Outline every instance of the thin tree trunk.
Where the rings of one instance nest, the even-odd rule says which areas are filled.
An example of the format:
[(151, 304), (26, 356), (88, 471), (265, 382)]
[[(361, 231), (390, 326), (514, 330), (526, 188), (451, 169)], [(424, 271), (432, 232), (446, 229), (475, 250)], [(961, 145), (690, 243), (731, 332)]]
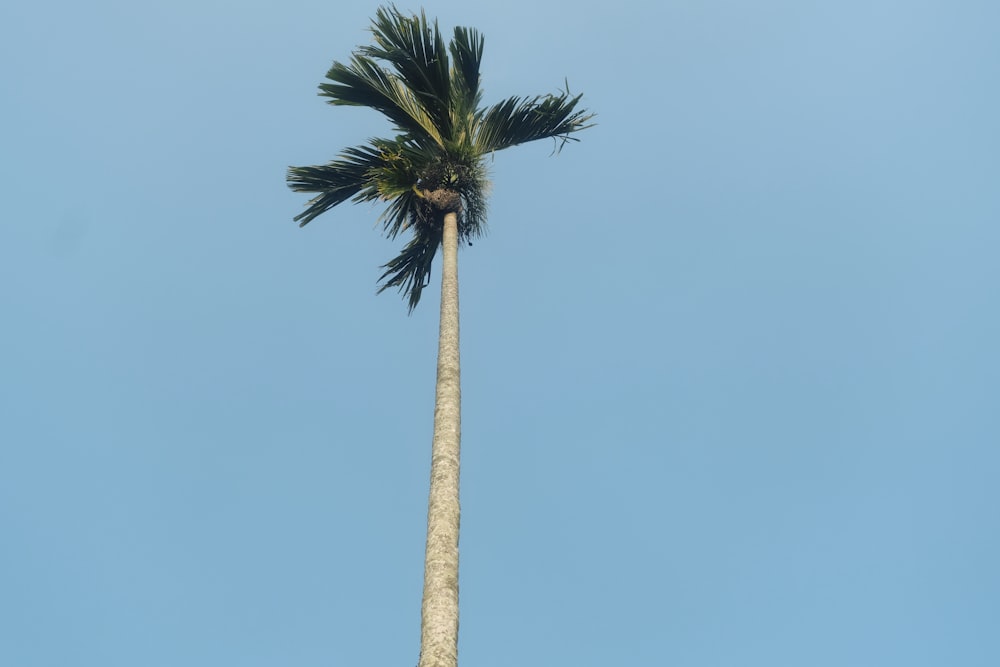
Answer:
[(420, 667), (457, 667), (458, 617), (458, 544), (460, 515), (459, 494), (460, 421), (459, 305), (458, 300), (457, 257), (458, 246), (457, 213), (451, 212), (444, 215), (442, 250), (443, 257), (439, 344), (426, 550), (422, 609)]

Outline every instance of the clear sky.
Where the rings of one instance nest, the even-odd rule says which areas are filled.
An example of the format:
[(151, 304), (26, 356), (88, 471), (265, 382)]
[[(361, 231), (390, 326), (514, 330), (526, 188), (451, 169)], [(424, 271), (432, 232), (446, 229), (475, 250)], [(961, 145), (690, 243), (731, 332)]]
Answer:
[[(544, 0), (474, 3), (445, 0), (424, 5), (446, 28), (471, 24), (486, 34), (485, 102), (572, 87), (600, 122), (556, 157), (544, 142), (495, 155), (489, 236), (460, 253), (463, 362), (462, 665), (473, 666), (994, 667), (1000, 663), (1000, 189), (1000, 4), (985, 0), (693, 1), (578, 3)], [(308, 199), (285, 188), (286, 166), (315, 164), (388, 129), (377, 113), (326, 106), (315, 92), (330, 62), (366, 42), (374, 2), (151, 1), (5, 2), (0, 12), (0, 313), (0, 666), (23, 667), (411, 666), (416, 662), (437, 326), (437, 292), (431, 288), (412, 317), (396, 293), (374, 294), (379, 267), (401, 248), (374, 230), (378, 208), (344, 205), (301, 230), (291, 221)]]

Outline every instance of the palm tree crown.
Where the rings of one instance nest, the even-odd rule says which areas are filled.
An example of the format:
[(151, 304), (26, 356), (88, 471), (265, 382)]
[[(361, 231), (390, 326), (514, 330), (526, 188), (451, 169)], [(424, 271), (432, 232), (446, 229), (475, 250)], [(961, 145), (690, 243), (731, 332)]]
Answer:
[(565, 92), (533, 97), (512, 97), (489, 107), (481, 107), (480, 70), (484, 38), (474, 29), (458, 27), (446, 45), (436, 22), (429, 23), (425, 15), (405, 15), (394, 7), (378, 9), (372, 24), (373, 44), (357, 48), (348, 63), (335, 62), (325, 76), (330, 81), (320, 85), (320, 95), (329, 98), (330, 104), (372, 107), (391, 120), (397, 135), (393, 138), (375, 138), (363, 145), (347, 148), (336, 159), (321, 166), (290, 167), (286, 181), (294, 191), (318, 193), (295, 219), (302, 226), (342, 202), (388, 201), (388, 205), (380, 219), (389, 238), (409, 229), (414, 235), (399, 255), (384, 266), (379, 292), (393, 286), (409, 297), (410, 311), (417, 305), (442, 238), (442, 217), (450, 211), (459, 215), (459, 239), (467, 241), (484, 233), (488, 182), (485, 158), (496, 151), (539, 139), (554, 138), (559, 148), (577, 132), (588, 127), (593, 115), (576, 108), (582, 96)]

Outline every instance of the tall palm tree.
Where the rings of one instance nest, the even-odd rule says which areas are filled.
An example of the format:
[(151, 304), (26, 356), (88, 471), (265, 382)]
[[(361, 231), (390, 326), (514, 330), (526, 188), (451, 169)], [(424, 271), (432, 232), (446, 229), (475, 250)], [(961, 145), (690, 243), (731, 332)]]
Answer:
[(532, 97), (513, 97), (488, 107), (481, 107), (480, 72), (484, 38), (474, 29), (458, 27), (447, 45), (435, 21), (430, 24), (425, 15), (405, 15), (394, 7), (379, 8), (372, 22), (373, 44), (355, 49), (349, 63), (333, 62), (319, 91), (333, 105), (364, 106), (378, 110), (392, 122), (396, 137), (371, 139), (367, 144), (345, 149), (335, 160), (319, 166), (289, 168), (287, 182), (294, 191), (316, 193), (296, 219), (301, 227), (335, 206), (349, 200), (356, 202), (382, 201), (389, 203), (380, 219), (390, 239), (407, 230), (413, 236), (398, 256), (384, 265), (379, 292), (394, 286), (407, 297), (410, 312), (418, 304), (439, 245), (443, 251), (440, 326), (421, 628), (420, 667), (457, 667), (460, 408), (459, 326), (457, 256), (459, 240), (467, 241), (484, 233), (487, 183), (486, 158), (499, 150), (539, 139), (554, 138), (557, 150), (588, 124), (593, 115), (577, 107), (581, 97), (566, 92)]

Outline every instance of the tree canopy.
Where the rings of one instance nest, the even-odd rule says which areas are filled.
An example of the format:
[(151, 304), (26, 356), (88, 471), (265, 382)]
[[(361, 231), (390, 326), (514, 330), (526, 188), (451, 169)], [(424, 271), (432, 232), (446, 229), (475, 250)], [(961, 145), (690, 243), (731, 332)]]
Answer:
[(409, 229), (413, 235), (400, 254), (383, 266), (379, 292), (394, 287), (408, 297), (410, 311), (417, 305), (428, 279), (435, 254), (441, 242), (441, 218), (446, 211), (459, 213), (459, 237), (465, 242), (485, 232), (488, 180), (485, 158), (494, 152), (539, 139), (554, 138), (557, 151), (577, 132), (590, 126), (593, 115), (578, 107), (581, 97), (566, 90), (555, 94), (508, 98), (491, 106), (481, 106), (480, 68), (485, 40), (475, 29), (457, 26), (446, 44), (436, 21), (429, 22), (424, 13), (408, 15), (393, 7), (379, 7), (371, 27), (374, 43), (356, 48), (347, 64), (335, 60), (319, 90), (333, 105), (371, 107), (389, 119), (396, 133), (393, 138), (372, 138), (365, 144), (344, 149), (336, 159), (320, 166), (290, 167), (286, 181), (294, 191), (316, 193), (296, 219), (301, 227), (342, 202), (387, 202), (380, 220), (389, 239)]

